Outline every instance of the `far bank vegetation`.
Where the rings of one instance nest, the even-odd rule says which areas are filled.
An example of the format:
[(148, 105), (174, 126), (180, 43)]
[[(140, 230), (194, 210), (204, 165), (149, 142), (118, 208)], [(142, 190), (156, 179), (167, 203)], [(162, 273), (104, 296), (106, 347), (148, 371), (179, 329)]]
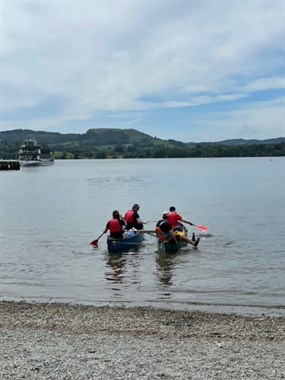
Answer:
[(164, 140), (154, 137), (148, 135), (133, 129), (91, 129), (83, 134), (64, 134), (38, 131), (24, 130), (17, 130), (0, 132), (0, 159), (17, 159), (19, 148), (25, 138), (35, 138), (42, 146), (42, 152), (52, 151), (54, 159), (103, 159), (110, 158), (115, 159), (122, 158), (126, 159), (131, 158), (184, 158), (191, 157), (195, 158), (208, 157), (254, 157), (277, 156), (285, 156), (285, 138), (280, 138), (264, 140), (245, 140), (241, 139), (216, 142), (187, 143), (170, 139)]

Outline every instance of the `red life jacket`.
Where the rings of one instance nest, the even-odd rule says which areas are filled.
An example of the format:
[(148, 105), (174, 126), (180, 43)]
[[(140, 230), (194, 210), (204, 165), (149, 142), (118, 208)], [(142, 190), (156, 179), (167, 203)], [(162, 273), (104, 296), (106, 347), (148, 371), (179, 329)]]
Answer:
[(182, 220), (182, 217), (178, 214), (175, 212), (170, 212), (167, 220), (169, 224), (173, 227), (175, 227), (179, 225), (178, 221)]
[(110, 233), (122, 232), (121, 231), (122, 229), (121, 224), (120, 224), (118, 219), (113, 219), (109, 221), (109, 227)]
[(129, 210), (125, 215), (125, 221), (128, 223), (134, 223), (135, 221), (133, 216), (134, 212), (133, 210)]

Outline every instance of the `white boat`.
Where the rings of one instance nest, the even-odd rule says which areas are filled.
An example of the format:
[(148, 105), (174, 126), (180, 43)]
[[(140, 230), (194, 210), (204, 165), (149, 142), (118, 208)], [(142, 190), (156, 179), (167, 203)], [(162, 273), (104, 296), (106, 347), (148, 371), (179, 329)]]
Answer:
[(41, 149), (41, 145), (39, 145), (35, 139), (31, 138), (29, 139), (25, 139), (23, 143), (20, 147), (19, 154), (19, 161), (21, 166), (45, 166), (54, 164), (54, 159), (52, 158), (50, 153), (46, 154), (42, 154)]

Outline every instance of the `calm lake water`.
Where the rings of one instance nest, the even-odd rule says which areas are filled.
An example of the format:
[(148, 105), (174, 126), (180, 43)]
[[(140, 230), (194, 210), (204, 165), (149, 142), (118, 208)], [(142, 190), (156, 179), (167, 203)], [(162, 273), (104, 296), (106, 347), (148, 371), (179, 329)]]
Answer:
[[(23, 168), (19, 171), (0, 172), (1, 208), (0, 244), (1, 254), (1, 300), (17, 300), (79, 303), (100, 305), (107, 304), (163, 307), (188, 310), (201, 310), (273, 315), (285, 315), (285, 257), (284, 253), (285, 241), (285, 158), (232, 158), (228, 159), (152, 159), (130, 160), (59, 160), (51, 167)], [(186, 220), (209, 227), (209, 233), (202, 236), (198, 251), (188, 247), (175, 255), (162, 255), (157, 252), (157, 243), (153, 236), (147, 235), (138, 250), (119, 255), (109, 255), (106, 249), (106, 234), (101, 238), (97, 250), (88, 244), (101, 234), (114, 208), (123, 213), (134, 203), (140, 203), (140, 216), (148, 222), (145, 228), (154, 229), (155, 223), (169, 206), (174, 205)], [(189, 226), (189, 232), (200, 232)]]

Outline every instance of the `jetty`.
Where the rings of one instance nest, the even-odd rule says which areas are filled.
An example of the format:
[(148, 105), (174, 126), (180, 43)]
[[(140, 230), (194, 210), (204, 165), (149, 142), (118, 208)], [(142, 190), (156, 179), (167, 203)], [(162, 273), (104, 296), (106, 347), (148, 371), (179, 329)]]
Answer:
[(1, 160), (0, 158), (0, 171), (3, 170), (20, 170), (20, 162), (17, 160)]

